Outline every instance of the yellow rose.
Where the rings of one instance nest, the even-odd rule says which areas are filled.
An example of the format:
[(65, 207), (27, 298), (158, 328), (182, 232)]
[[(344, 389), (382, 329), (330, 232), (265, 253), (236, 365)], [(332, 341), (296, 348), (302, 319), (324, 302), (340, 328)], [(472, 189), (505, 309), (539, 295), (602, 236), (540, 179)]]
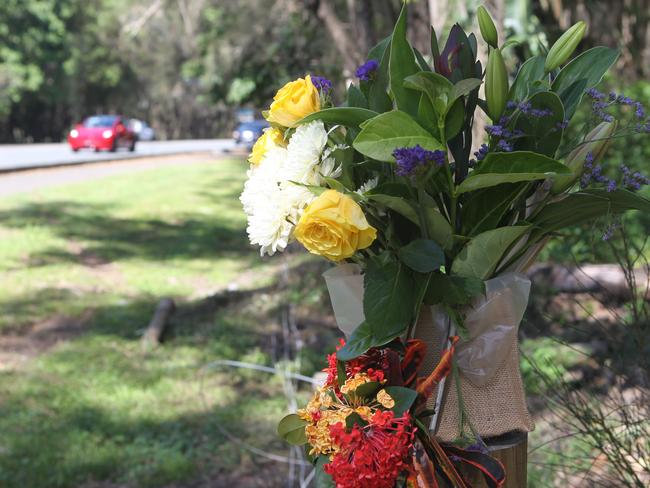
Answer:
[(311, 253), (323, 256), (333, 261), (340, 261), (353, 255), (357, 250), (366, 248), (372, 244), (376, 237), (376, 229), (369, 225), (360, 207), (353, 199), (334, 190), (326, 190), (307, 207), (296, 226), (294, 234), (297, 240)]
[(320, 99), (318, 91), (312, 82), (308, 74), (304, 79), (300, 78), (299, 79), (288, 83), (277, 92), (266, 116), (267, 120), (272, 123), (287, 127), (294, 127), (298, 121), (310, 114), (320, 110)]
[(253, 147), (248, 159), (249, 162), (254, 165), (258, 165), (261, 161), (266, 153), (271, 149), (278, 146), (285, 147), (286, 145), (282, 131), (276, 128), (270, 128), (265, 131), (256, 142)]

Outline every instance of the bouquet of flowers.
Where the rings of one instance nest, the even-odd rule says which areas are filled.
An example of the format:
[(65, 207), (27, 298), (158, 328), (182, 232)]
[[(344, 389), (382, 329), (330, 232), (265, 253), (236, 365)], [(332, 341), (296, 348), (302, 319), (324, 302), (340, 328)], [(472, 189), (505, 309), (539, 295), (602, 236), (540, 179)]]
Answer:
[[(251, 165), (241, 198), (248, 220), (249, 240), (269, 256), (296, 240), (310, 252), (338, 264), (355, 263), (363, 277), (362, 319), (331, 359), (326, 383), (302, 411), (283, 420), (279, 431), (292, 443), (308, 443), (315, 462), (341, 487), (391, 486), (401, 478), (423, 486), (436, 486), (435, 473), (452, 486), (467, 486), (453, 466), (464, 461), (481, 469), (491, 487), (504, 482), (499, 464), (478, 450), (466, 449), (481, 438), (476, 429), (456, 440), (460, 448), (438, 443), (421, 421), (434, 414), (429, 400), (436, 385), (457, 364), (453, 354), (455, 337), (459, 347), (475, 335), (467, 316), (486, 290), (486, 280), (525, 270), (549, 239), (565, 227), (634, 209), (650, 212), (650, 202), (635, 192), (649, 179), (622, 166), (619, 182), (607, 176), (601, 164), (610, 139), (632, 132), (650, 132), (650, 123), (641, 104), (621, 95), (600, 93), (595, 87), (618, 57), (616, 50), (597, 46), (570, 60), (584, 33), (586, 24), (579, 22), (562, 35), (545, 55), (528, 58), (511, 79), (504, 56), (510, 44), (500, 44), (493, 22), (484, 7), (477, 10), (481, 35), (489, 49), (485, 68), (478, 59), (477, 37), (454, 25), (442, 50), (432, 30), (431, 53), (419, 53), (406, 40), (406, 4), (391, 34), (370, 51), (367, 62), (357, 70), (358, 84), (349, 85), (343, 106), (332, 106), (332, 83), (321, 77), (307, 75), (280, 88), (265, 116), (272, 125), (256, 143), (249, 159)], [(413, 341), (422, 305), (439, 307), (449, 319), (448, 331), (439, 345)], [(592, 101), (593, 119), (571, 130), (581, 137), (569, 141), (565, 134), (583, 97)], [(418, 358), (426, 348), (445, 349), (434, 371), (423, 371)], [(479, 110), (492, 122), (486, 126), (486, 143), (475, 149), (472, 132)], [(613, 118), (614, 109), (629, 116), (626, 124)], [(420, 368), (420, 382), (412, 375)]]

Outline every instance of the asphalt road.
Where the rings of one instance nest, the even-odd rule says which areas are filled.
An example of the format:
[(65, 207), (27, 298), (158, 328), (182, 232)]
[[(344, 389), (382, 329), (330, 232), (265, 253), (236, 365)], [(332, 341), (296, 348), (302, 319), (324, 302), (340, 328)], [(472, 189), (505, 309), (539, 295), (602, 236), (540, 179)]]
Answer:
[(220, 154), (234, 150), (235, 146), (231, 139), (214, 139), (212, 140), (190, 140), (138, 142), (135, 152), (131, 153), (124, 149), (119, 149), (116, 153), (104, 152), (96, 153), (90, 150), (82, 150), (76, 153), (72, 152), (67, 143), (0, 145), (0, 172), (12, 171), (63, 165), (89, 163), (93, 162), (187, 153), (204, 152)]

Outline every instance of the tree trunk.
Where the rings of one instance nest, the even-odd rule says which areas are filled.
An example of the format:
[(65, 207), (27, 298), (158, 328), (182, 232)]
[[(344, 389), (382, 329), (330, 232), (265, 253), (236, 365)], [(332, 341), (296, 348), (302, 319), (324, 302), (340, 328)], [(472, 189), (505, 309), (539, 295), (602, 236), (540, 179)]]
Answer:
[(321, 0), (319, 4), (317, 13), (319, 17), (325, 25), (333, 41), (343, 60), (344, 74), (347, 78), (352, 77), (356, 69), (363, 61), (365, 57), (365, 53), (361, 53), (359, 43), (353, 40), (347, 27), (338, 17), (335, 12), (331, 0)]

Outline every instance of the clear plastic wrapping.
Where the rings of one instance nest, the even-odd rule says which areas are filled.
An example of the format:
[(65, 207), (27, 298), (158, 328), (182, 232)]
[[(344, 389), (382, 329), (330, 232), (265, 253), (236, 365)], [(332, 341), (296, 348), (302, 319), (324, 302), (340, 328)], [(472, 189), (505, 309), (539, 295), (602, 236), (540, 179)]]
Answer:
[[(467, 379), (478, 386), (486, 384), (501, 366), (510, 352), (528, 302), (531, 283), (525, 276), (517, 273), (508, 273), (485, 281), (486, 292), (484, 296), (476, 298), (465, 314), (465, 325), (469, 335), (468, 340), (459, 342), (456, 348), (456, 359), (462, 373)], [(363, 277), (360, 267), (354, 264), (344, 264), (331, 269), (324, 273), (337, 324), (347, 337), (364, 320), (363, 305)], [(444, 312), (436, 307), (432, 307), (433, 324), (441, 341), (446, 339), (449, 328), (449, 318)]]

